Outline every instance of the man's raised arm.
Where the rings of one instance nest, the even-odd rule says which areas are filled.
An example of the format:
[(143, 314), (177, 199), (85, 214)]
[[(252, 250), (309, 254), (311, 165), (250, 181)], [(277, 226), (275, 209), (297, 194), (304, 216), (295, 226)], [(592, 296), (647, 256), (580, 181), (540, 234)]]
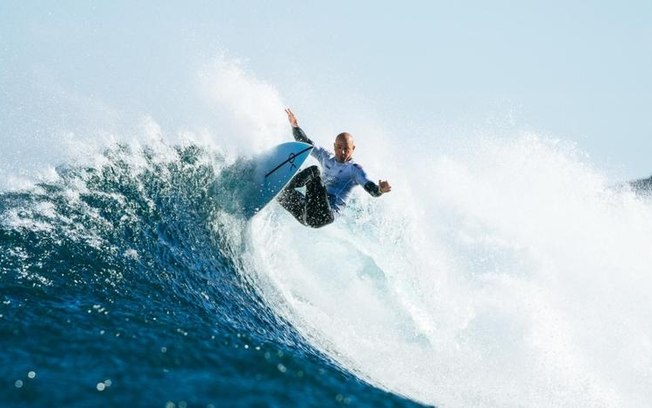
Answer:
[(293, 112), (288, 108), (285, 111), (288, 117), (288, 121), (289, 121), (292, 127), (294, 137), (297, 141), (314, 145), (314, 142), (308, 138), (304, 131), (299, 127), (297, 119)]

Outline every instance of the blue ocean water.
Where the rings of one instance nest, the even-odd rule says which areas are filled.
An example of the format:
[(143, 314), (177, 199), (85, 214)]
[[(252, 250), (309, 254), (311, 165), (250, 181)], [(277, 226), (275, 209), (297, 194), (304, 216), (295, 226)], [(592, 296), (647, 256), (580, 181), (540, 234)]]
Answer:
[(9, 407), (66, 406), (421, 406), (647, 406), (650, 401), (650, 315), (652, 208), (648, 195), (606, 185), (603, 177), (564, 146), (535, 136), (503, 140), (477, 140), (481, 149), (452, 153), (436, 161), (412, 163), (409, 170), (430, 169), (432, 189), (421, 189), (396, 172), (404, 191), (377, 200), (358, 193), (337, 223), (320, 230), (305, 229), (273, 202), (251, 220), (242, 215), (242, 175), (248, 172), (246, 156), (233, 156), (211, 145), (193, 142), (113, 143), (83, 160), (63, 161), (50, 172), (23, 184), (9, 182), (0, 193), (0, 405)]
[[(571, 143), (520, 125), (510, 110), (487, 121), (443, 117), (433, 109), (434, 123), (410, 123), (410, 115), (401, 116), (398, 125), (377, 115), (384, 109), (333, 82), (297, 82), (293, 69), (310, 73), (309, 67), (291, 67), (273, 51), (263, 59), (243, 63), (195, 29), (199, 12), (172, 5), (163, 20), (156, 6), (139, 5), (140, 12), (126, 14), (119, 5), (16, 3), (5, 6), (0, 80), (0, 406), (378, 406), (499, 407), (652, 407), (652, 302), (652, 204), (649, 196), (636, 191), (650, 183), (612, 186), (618, 175), (597, 165)], [(373, 179), (388, 178), (394, 190), (375, 200), (358, 188), (340, 219), (319, 231), (302, 227), (274, 202), (249, 221), (241, 213), (248, 156), (292, 138), (283, 109), (290, 104), (311, 138), (326, 148), (340, 130), (352, 131), (356, 141), (355, 157)], [(233, 36), (252, 42), (235, 29)]]
[[(237, 406), (417, 406), (412, 402), (367, 384), (312, 346), (265, 303), (243, 270), (240, 248), (234, 247), (224, 235), (237, 233), (215, 222), (220, 190), (215, 165), (219, 160), (197, 145), (175, 146), (173, 158), (162, 161), (153, 151), (132, 152), (128, 146), (113, 146), (104, 152), (105, 163), (94, 167), (64, 165), (57, 168), (59, 179), (24, 190), (0, 193), (0, 401), (2, 406)], [(138, 166), (129, 161), (138, 158)]]

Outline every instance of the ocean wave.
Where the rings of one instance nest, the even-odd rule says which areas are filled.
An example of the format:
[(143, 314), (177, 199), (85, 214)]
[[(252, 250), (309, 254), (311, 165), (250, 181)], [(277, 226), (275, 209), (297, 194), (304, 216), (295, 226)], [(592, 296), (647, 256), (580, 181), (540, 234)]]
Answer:
[(0, 390), (1, 399), (10, 405), (70, 404), (80, 406), (124, 403), (160, 406), (172, 401), (204, 406), (299, 403), (340, 405), (355, 402), (378, 406), (410, 405), (407, 401), (377, 389), (360, 380), (311, 345), (293, 326), (266, 303), (243, 252), (250, 226), (233, 205), (242, 166), (195, 144), (135, 147), (124, 144), (107, 148), (95, 165), (63, 165), (56, 168), (57, 177), (27, 189), (0, 193), (0, 322), (2, 378), (8, 379)]

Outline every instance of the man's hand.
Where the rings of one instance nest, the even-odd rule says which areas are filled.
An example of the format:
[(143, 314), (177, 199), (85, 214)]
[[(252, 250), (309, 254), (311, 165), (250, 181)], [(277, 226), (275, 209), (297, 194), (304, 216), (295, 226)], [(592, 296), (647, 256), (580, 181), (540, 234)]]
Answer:
[(297, 119), (293, 112), (288, 108), (286, 108), (285, 111), (287, 113), (289, 122), (293, 128), (299, 127)]
[(386, 181), (379, 180), (379, 188), (382, 193), (386, 193), (391, 191), (391, 188), (390, 184)]

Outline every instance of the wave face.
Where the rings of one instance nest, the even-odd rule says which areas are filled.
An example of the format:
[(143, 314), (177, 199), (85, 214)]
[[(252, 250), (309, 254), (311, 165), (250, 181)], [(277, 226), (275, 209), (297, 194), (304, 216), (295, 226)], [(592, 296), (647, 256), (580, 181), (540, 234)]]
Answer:
[(224, 203), (230, 202), (239, 184), (237, 165), (224, 166), (224, 159), (195, 144), (171, 147), (162, 144), (141, 148), (118, 144), (107, 149), (93, 165), (58, 166), (54, 180), (0, 194), (0, 378), (4, 379), (0, 394), (3, 406), (104, 406), (108, 405), (179, 406), (323, 405), (413, 406), (411, 402), (378, 389), (357, 378), (301, 336), (293, 326), (266, 303), (251, 267), (246, 243), (251, 235), (250, 224)]
[[(239, 214), (237, 202), (245, 160), (231, 160), (210, 147), (194, 144), (113, 145), (88, 165), (61, 165), (50, 180), (0, 194), (0, 374), (6, 381), (0, 393), (8, 406), (136, 404), (143, 405), (345, 405), (388, 406), (647, 406), (652, 398), (647, 382), (652, 359), (649, 291), (652, 287), (652, 207), (647, 196), (639, 197), (626, 188), (614, 189), (570, 147), (526, 134), (518, 138), (477, 140), (472, 146), (394, 171), (396, 191), (378, 201), (360, 193), (334, 225), (316, 231), (302, 227), (273, 203), (250, 221)], [(410, 174), (429, 174), (428, 180), (410, 178)]]
[[(346, 104), (299, 116), (348, 119), (357, 142), (356, 157), (370, 175), (389, 178), (394, 192), (375, 200), (358, 190), (342, 217), (325, 229), (305, 229), (273, 203), (249, 221), (239, 213), (241, 184), (248, 154), (291, 138), (278, 91), (228, 61), (191, 67), (173, 52), (175, 71), (199, 71), (196, 79), (170, 73), (166, 86), (140, 84), (151, 73), (144, 68), (131, 81), (88, 73), (88, 84), (106, 84), (106, 89), (83, 88), (76, 71), (53, 79), (37, 70), (39, 82), (11, 71), (5, 78), (8, 114), (0, 124), (0, 209), (0, 401), (10, 406), (77, 405), (279, 406), (314, 405), (484, 407), (648, 407), (652, 405), (652, 302), (652, 207), (649, 194), (638, 195), (625, 185), (614, 189), (584, 155), (569, 144), (496, 126), (480, 137), (454, 130), (389, 135), (370, 116)], [(308, 136), (328, 147), (336, 130), (307, 123)], [(435, 143), (439, 132), (459, 143)], [(133, 130), (144, 115), (145, 135)], [(293, 95), (309, 95), (300, 84)], [(129, 61), (128, 73), (139, 68)]]

